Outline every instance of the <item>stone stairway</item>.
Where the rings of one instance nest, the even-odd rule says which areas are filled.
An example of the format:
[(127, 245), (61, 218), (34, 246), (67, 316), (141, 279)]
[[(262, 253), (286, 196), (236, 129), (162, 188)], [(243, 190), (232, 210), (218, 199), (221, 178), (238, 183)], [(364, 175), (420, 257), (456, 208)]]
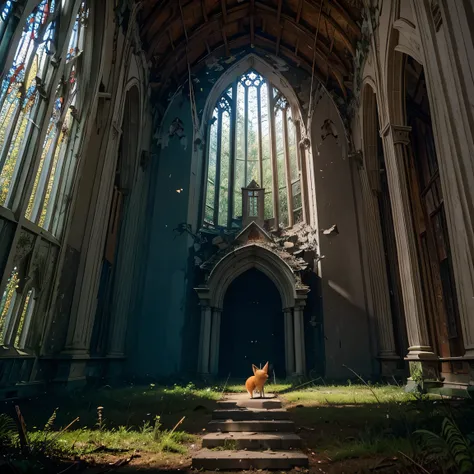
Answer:
[(287, 410), (282, 408), (281, 402), (273, 395), (268, 395), (263, 399), (258, 398), (250, 400), (247, 394), (233, 394), (228, 396), (222, 401), (218, 402), (218, 408), (213, 413), (213, 420), (208, 424), (209, 432), (203, 439), (202, 448), (193, 458), (193, 465), (194, 469), (213, 470), (231, 470), (268, 469), (289, 470), (295, 467), (306, 467), (309, 459), (299, 450), (302, 445), (302, 439), (294, 433), (295, 427), (293, 422), (289, 420)]

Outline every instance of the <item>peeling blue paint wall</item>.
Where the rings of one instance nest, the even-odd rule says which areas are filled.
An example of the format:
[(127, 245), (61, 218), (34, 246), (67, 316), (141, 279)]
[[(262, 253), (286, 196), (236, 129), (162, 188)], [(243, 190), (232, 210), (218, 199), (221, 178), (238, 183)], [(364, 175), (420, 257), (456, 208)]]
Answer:
[[(190, 140), (186, 149), (179, 138), (175, 136), (169, 140), (168, 146), (153, 155), (151, 166), (151, 196), (148, 208), (148, 225), (149, 241), (145, 259), (146, 275), (143, 291), (141, 315), (135, 315), (137, 335), (129, 357), (129, 365), (136, 376), (165, 376), (179, 372), (181, 363), (181, 346), (185, 307), (188, 242), (185, 236), (177, 237), (173, 231), (179, 224), (187, 220), (189, 192), (188, 193), (192, 151)], [(188, 100), (178, 97), (173, 101), (164, 119), (164, 128), (168, 130), (174, 118), (179, 117), (188, 135), (192, 129), (192, 120)]]

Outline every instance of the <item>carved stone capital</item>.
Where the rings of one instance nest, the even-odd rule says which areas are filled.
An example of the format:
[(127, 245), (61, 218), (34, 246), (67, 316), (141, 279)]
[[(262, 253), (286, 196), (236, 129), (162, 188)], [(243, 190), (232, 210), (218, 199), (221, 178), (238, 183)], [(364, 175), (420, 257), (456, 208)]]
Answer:
[(393, 139), (394, 145), (399, 144), (408, 145), (410, 142), (410, 134), (412, 127), (401, 125), (395, 125), (388, 122), (380, 131), (380, 136), (383, 137), (388, 135), (391, 133)]

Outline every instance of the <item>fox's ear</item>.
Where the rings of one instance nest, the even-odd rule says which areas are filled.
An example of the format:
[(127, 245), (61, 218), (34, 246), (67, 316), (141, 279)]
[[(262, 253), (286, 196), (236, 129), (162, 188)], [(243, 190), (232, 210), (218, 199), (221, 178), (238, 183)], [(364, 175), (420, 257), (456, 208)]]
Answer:
[(253, 363), (252, 365), (252, 369), (255, 376), (257, 369), (258, 371), (258, 367), (256, 367)]
[(268, 374), (269, 363), (267, 360), (267, 362), (263, 368), (264, 369), (262, 369), (264, 373)]

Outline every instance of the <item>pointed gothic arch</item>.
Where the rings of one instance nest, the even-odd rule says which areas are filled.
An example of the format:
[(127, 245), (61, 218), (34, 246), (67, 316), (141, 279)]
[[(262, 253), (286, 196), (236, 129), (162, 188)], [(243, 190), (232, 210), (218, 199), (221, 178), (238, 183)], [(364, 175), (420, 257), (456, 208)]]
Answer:
[(266, 196), (265, 205), (265, 219), (267, 228), (290, 227), (304, 218), (302, 185), (306, 175), (303, 171), (300, 146), (302, 130), (301, 112), (296, 94), (284, 79), (275, 73), (274, 69), (258, 56), (251, 54), (233, 66), (220, 77), (209, 94), (204, 111), (200, 134), (207, 137), (206, 158), (204, 162), (203, 198), (201, 223), (205, 227), (235, 229), (242, 228), (242, 191), (253, 179), (263, 188)]
[[(290, 266), (278, 255), (265, 247), (263, 242), (253, 242), (249, 239), (245, 244), (222, 257), (213, 268), (205, 284), (195, 289), (199, 296), (201, 307), (201, 324), (198, 363), (198, 371), (204, 376), (209, 375), (216, 376), (218, 372), (221, 319), (226, 291), (233, 281), (248, 270), (254, 268), (260, 271), (274, 283), (280, 294), (284, 316), (285, 350), (286, 372), (288, 376), (305, 374), (305, 353), (303, 311), (309, 289), (299, 281)], [(250, 237), (252, 228), (265, 237), (264, 232), (257, 224), (251, 223), (241, 234), (246, 238)]]

